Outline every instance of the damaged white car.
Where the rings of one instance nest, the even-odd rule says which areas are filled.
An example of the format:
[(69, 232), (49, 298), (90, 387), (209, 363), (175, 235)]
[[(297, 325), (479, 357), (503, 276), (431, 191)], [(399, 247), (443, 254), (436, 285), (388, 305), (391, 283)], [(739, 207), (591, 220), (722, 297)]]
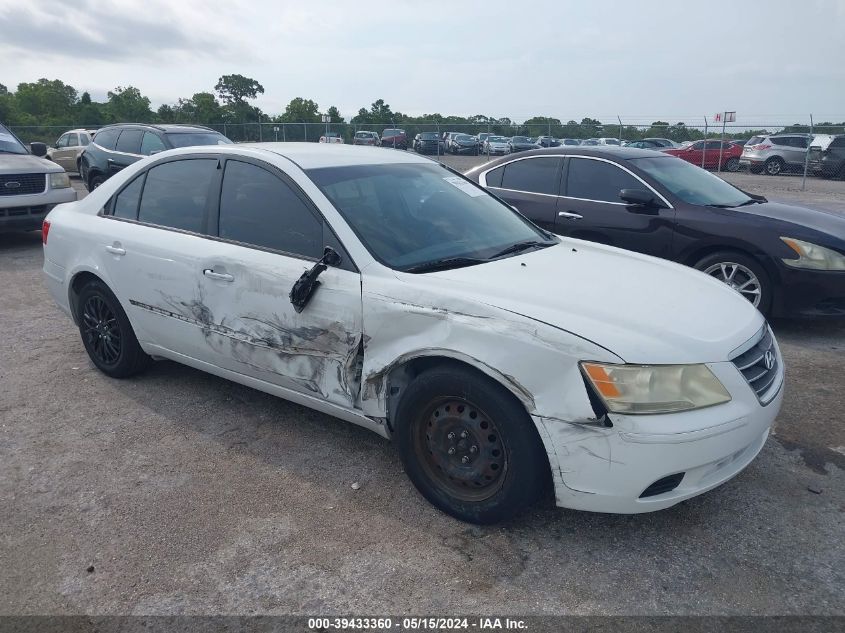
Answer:
[(783, 362), (769, 327), (751, 304), (725, 285), (687, 267), (603, 245), (552, 236), (473, 183), (426, 158), (365, 147), (288, 143), (185, 148), (160, 153), (126, 168), (82, 200), (56, 207), (44, 222), (44, 274), (53, 298), (75, 321), (93, 363), (106, 374), (120, 379), (138, 373), (154, 358), (171, 359), (359, 424), (395, 441), (409, 477), (429, 502), (462, 520), (485, 523), (506, 519), (537, 499), (553, 484), (558, 506), (604, 512), (633, 513), (662, 509), (717, 486), (739, 473), (759, 453), (782, 402)]

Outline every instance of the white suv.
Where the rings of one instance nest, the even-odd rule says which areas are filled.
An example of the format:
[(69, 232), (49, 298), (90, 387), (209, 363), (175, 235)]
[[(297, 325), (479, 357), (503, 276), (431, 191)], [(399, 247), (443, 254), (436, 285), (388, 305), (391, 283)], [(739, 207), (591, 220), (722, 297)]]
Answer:
[(68, 172), (72, 172), (79, 173), (80, 169), (79, 160), (81, 155), (84, 150), (91, 142), (95, 131), (83, 129), (75, 129), (62, 134), (52, 147), (48, 147), (47, 152), (47, 158), (64, 168)]
[(46, 144), (38, 142), (31, 144), (31, 151), (8, 129), (0, 123), (0, 232), (35, 230), (41, 228), (43, 220), (49, 211), (58, 204), (77, 200), (77, 193), (70, 185), (69, 177), (60, 166), (44, 158), (47, 152)]

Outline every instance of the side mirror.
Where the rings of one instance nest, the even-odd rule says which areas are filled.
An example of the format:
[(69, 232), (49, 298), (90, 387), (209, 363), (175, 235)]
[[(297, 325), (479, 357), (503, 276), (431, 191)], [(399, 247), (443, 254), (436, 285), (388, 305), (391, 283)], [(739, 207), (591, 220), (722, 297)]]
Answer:
[(342, 261), (342, 256), (329, 246), (325, 246), (323, 256), (321, 259), (322, 262), (331, 267), (337, 267), (341, 265)]
[(661, 206), (650, 191), (642, 189), (622, 189), (619, 193), (619, 198), (624, 202), (635, 207), (638, 212), (646, 209), (657, 209)]
[(296, 312), (299, 313), (305, 308), (320, 284), (318, 277), (330, 266), (335, 267), (340, 265), (342, 258), (333, 248), (326, 246), (322, 257), (314, 265), (310, 270), (304, 272), (298, 280), (296, 281), (289, 294), (289, 298)]
[(47, 154), (47, 145), (42, 142), (31, 142), (30, 145), (30, 150), (33, 155), (40, 157), (45, 157)]

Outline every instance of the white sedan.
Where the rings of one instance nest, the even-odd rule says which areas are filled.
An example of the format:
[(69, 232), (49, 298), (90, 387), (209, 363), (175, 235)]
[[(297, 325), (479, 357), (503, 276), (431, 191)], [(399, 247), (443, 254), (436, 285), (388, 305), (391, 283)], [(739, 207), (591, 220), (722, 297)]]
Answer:
[[(393, 438), (410, 479), (431, 503), (462, 520), (483, 523), (504, 520), (538, 499), (551, 483), (559, 506), (605, 512), (634, 513), (666, 508), (735, 477), (760, 452), (782, 401), (783, 365), (777, 345), (761, 314), (730, 288), (688, 267), (598, 244), (552, 236), (467, 179), (424, 157), (363, 147), (287, 143), (185, 148), (163, 152), (127, 167), (81, 201), (57, 206), (44, 222), (44, 273), (53, 298), (76, 322), (92, 362), (106, 375), (121, 379), (138, 373), (156, 358), (168, 358), (313, 408)], [(770, 387), (758, 396), (740, 371), (762, 360)]]

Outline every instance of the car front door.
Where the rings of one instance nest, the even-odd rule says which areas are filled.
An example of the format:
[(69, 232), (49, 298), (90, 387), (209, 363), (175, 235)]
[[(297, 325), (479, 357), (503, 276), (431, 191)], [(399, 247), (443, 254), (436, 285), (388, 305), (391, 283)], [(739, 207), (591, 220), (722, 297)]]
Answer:
[(119, 190), (105, 208), (101, 241), (97, 246), (113, 290), (121, 301), (140, 340), (191, 358), (199, 358), (206, 354), (211, 316), (205, 306), (198, 278), (201, 274), (201, 256), (212, 242), (207, 236), (208, 208), (212, 203), (211, 191), (217, 179), (219, 161), (215, 156), (164, 161), (143, 172)]
[(113, 175), (141, 158), (140, 148), (143, 135), (143, 130), (131, 129), (124, 129), (118, 138), (113, 152), (109, 152), (109, 156), (107, 160), (109, 175)]
[(56, 143), (55, 149), (50, 152), (50, 159), (67, 171), (76, 171), (76, 166), (75, 162), (76, 154), (76, 146), (78, 143), (78, 134), (74, 133), (68, 133), (61, 136)]
[[(675, 211), (647, 184), (628, 169), (609, 160), (595, 157), (569, 157), (564, 168), (564, 187), (557, 206), (555, 232), (564, 235), (594, 241), (664, 258), (670, 256), (675, 222)], [(666, 206), (662, 208), (628, 205), (619, 198), (621, 189), (637, 189), (649, 191)]]
[[(359, 405), (363, 337), (361, 281), (358, 271), (310, 200), (285, 174), (266, 164), (246, 159), (229, 159), (224, 162), (218, 210), (211, 229), (218, 237), (203, 248), (197, 286), (197, 299), (210, 324), (206, 332), (206, 358), (212, 364), (348, 408)], [(319, 284), (305, 307), (298, 312), (288, 297), (293, 286), (320, 258), (326, 245), (341, 254), (341, 264), (328, 267), (319, 277)]]
[(560, 189), (561, 170), (564, 160), (559, 156), (537, 156), (516, 159), (486, 173), (482, 184), (535, 223), (550, 231), (555, 230), (557, 199)]
[(705, 153), (705, 141), (699, 141), (692, 144), (679, 153), (678, 156), (691, 163), (700, 167), (704, 165)]

